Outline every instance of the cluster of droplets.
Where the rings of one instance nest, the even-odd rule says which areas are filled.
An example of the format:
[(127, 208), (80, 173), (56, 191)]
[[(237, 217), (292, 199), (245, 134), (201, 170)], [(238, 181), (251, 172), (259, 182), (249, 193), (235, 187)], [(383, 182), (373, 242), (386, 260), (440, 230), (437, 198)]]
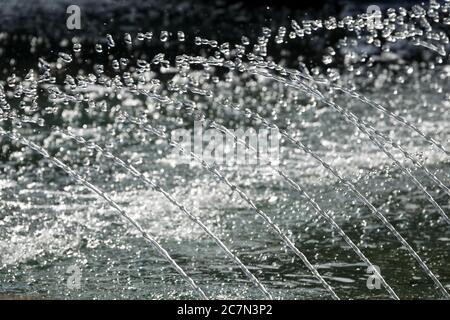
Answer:
[[(133, 64), (128, 57), (109, 57), (109, 65), (94, 64), (94, 73), (86, 75), (79, 74), (74, 76), (67, 74), (64, 82), (73, 94), (69, 95), (56, 85), (56, 76), (51, 73), (51, 65), (42, 58), (39, 61), (39, 74), (36, 80), (25, 79), (24, 84), (13, 74), (6, 79), (7, 88), (14, 88), (13, 96), (19, 100), (24, 94), (23, 86), (27, 83), (33, 88), (27, 88), (25, 96), (31, 102), (21, 101), (28, 113), (37, 111), (37, 98), (36, 89), (39, 84), (48, 83), (49, 100), (54, 104), (54, 111), (58, 110), (58, 103), (62, 101), (64, 106), (71, 101), (81, 103), (87, 99), (80, 91), (98, 83), (110, 89), (118, 89), (127, 88), (133, 90), (144, 89), (154, 93), (186, 94), (191, 93), (198, 96), (211, 97), (214, 88), (228, 89), (230, 83), (249, 83), (244, 86), (240, 99), (246, 99), (246, 92), (253, 90), (252, 86), (264, 88), (269, 84), (246, 80), (247, 75), (255, 75), (258, 69), (272, 70), (284, 78), (293, 73), (281, 65), (285, 62), (275, 63), (267, 54), (268, 45), (273, 37), (276, 45), (313, 35), (314, 31), (322, 29), (333, 30), (339, 28), (356, 33), (356, 38), (347, 35), (338, 41), (337, 46), (325, 46), (322, 53), (322, 66), (306, 66), (304, 57), (299, 55), (297, 67), (301, 72), (315, 77), (325, 75), (328, 81), (335, 82), (343, 76), (348, 87), (358, 87), (356, 80), (360, 78), (372, 79), (376, 84), (389, 77), (390, 70), (383, 70), (378, 74), (374, 74), (377, 58), (381, 55), (358, 51), (362, 41), (379, 48), (379, 37), (385, 38), (387, 43), (394, 43), (401, 40), (410, 39), (410, 44), (419, 45), (439, 54), (434, 63), (425, 63), (433, 74), (437, 63), (444, 65), (447, 61), (445, 45), (449, 43), (445, 31), (435, 31), (428, 20), (436, 24), (446, 24), (444, 15), (449, 11), (449, 3), (439, 4), (432, 1), (427, 9), (415, 5), (410, 12), (403, 8), (388, 10), (379, 25), (371, 26), (369, 17), (365, 14), (338, 20), (334, 17), (324, 20), (291, 21), (291, 30), (283, 26), (274, 31), (265, 26), (253, 46), (249, 37), (242, 36), (241, 43), (233, 45), (195, 36), (194, 45), (209, 48), (211, 56), (181, 54), (175, 57), (174, 66), (164, 52), (157, 53), (150, 60), (145, 56), (137, 58)], [(79, 62), (82, 45), (76, 41), (73, 46), (74, 53), (62, 52), (58, 54), (60, 63), (67, 65)], [(420, 65), (399, 65), (406, 71), (395, 79), (400, 84), (405, 82), (406, 77), (414, 77)], [(261, 90), (259, 102), (268, 99), (283, 103), (277, 92), (271, 94), (269, 90)], [(433, 85), (438, 93), (446, 95), (442, 84), (447, 80), (447, 73), (443, 72)], [(152, 41), (153, 33), (147, 32), (136, 35), (136, 41)], [(105, 40), (107, 48), (115, 48), (116, 42), (109, 33)], [(169, 40), (171, 34), (167, 31), (161, 31), (159, 40), (163, 43)], [(128, 33), (123, 36), (123, 43), (129, 47), (133, 44), (132, 36)], [(160, 73), (173, 75), (172, 79), (162, 82), (156, 77)], [(97, 43), (94, 50), (99, 54), (104, 54), (104, 44)], [(343, 73), (336, 64), (337, 60), (342, 60), (347, 72)], [(177, 31), (178, 42), (185, 42), (185, 34), (181, 31)], [(114, 70), (116, 75), (111, 78), (105, 70)], [(8, 103), (3, 103), (2, 110), (8, 110)], [(226, 70), (223, 75), (217, 70)], [(242, 100), (243, 105), (249, 101)], [(285, 34), (289, 34), (288, 41)]]

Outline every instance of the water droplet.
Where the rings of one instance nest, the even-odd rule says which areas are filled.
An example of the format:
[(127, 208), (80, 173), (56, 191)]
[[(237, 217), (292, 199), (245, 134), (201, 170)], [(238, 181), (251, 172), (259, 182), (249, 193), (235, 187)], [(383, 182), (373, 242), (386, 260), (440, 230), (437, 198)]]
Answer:
[(112, 36), (113, 35), (107, 34), (106, 37), (107, 41), (107, 45), (110, 47), (115, 47), (115, 42)]
[(68, 54), (63, 52), (61, 52), (58, 54), (61, 59), (66, 63), (68, 63), (72, 62), (72, 58), (71, 55)]
[(103, 52), (103, 48), (101, 44), (96, 44), (95, 46), (95, 50), (97, 53), (101, 53)]
[(77, 53), (81, 51), (82, 47), (83, 46), (79, 43), (74, 43), (73, 46), (73, 51)]
[(168, 40), (169, 36), (169, 32), (167, 31), (161, 31), (160, 34), (160, 41), (162, 42), (166, 42)]
[(131, 46), (132, 44), (132, 38), (130, 34), (129, 33), (125, 33), (124, 37), (124, 41), (126, 45)]
[(178, 39), (180, 42), (184, 42), (185, 40), (185, 35), (183, 31), (178, 31), (177, 34)]

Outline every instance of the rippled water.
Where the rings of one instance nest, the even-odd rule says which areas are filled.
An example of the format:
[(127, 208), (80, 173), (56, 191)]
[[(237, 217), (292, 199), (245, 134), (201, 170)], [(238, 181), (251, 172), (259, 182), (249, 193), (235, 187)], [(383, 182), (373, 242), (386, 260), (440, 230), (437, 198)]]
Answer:
[[(329, 105), (274, 77), (255, 75), (253, 66), (295, 82), (285, 71), (296, 69), (317, 79), (325, 78), (331, 83), (321, 85), (305, 81), (327, 98), (359, 117), (402, 146), (448, 187), (450, 179), (448, 154), (431, 145), (416, 132), (402, 125), (384, 113), (338, 90), (331, 90), (331, 84), (352, 89), (407, 120), (448, 149), (450, 133), (449, 97), (448, 31), (449, 1), (440, 7), (423, 12), (416, 7), (406, 15), (423, 35), (402, 34), (401, 11), (384, 13), (386, 23), (374, 38), (365, 28), (332, 46), (323, 46), (320, 62), (283, 57), (283, 45), (293, 45), (302, 32), (330, 33), (336, 28), (352, 30), (359, 20), (347, 20), (344, 27), (330, 19), (317, 31), (305, 21), (276, 30), (263, 29), (260, 42), (269, 41), (268, 58), (261, 49), (254, 54), (266, 61), (274, 60), (277, 66), (259, 65), (245, 39), (241, 41), (246, 54), (236, 56), (236, 45), (198, 39), (188, 34), (169, 34), (170, 46), (193, 57), (202, 56), (211, 60), (178, 60), (156, 55), (167, 50), (166, 33), (155, 34), (152, 41), (161, 42), (159, 50), (145, 56), (133, 55), (134, 47), (116, 57), (110, 37), (101, 38), (102, 52), (91, 46), (98, 54), (93, 62), (104, 66), (94, 68), (90, 82), (83, 65), (83, 51), (78, 52), (77, 46), (66, 46), (54, 61), (45, 56), (29, 77), (2, 79), (2, 129), (15, 131), (44, 148), (103, 190), (164, 247), (172, 257), (210, 298), (263, 298), (262, 294), (212, 240), (176, 206), (95, 150), (92, 146), (77, 143), (51, 126), (68, 129), (110, 151), (155, 181), (193, 213), (234, 252), (276, 299), (332, 298), (319, 281), (242, 198), (198, 163), (181, 164), (167, 141), (126, 120), (129, 115), (168, 133), (177, 128), (192, 128), (194, 110), (229, 128), (262, 128), (264, 123), (222, 107), (237, 104), (273, 122), (308, 147), (354, 185), (413, 247), (446, 289), (450, 291), (450, 227), (418, 185), (365, 135)], [(39, 298), (128, 298), (161, 299), (198, 298), (197, 293), (142, 239), (140, 234), (105, 202), (32, 150), (4, 137), (0, 140), (2, 151), (0, 186), (0, 293), (24, 295)], [(341, 298), (390, 298), (385, 288), (369, 289), (366, 284), (371, 275), (366, 265), (302, 196), (268, 166), (239, 166), (226, 164), (216, 167), (228, 180), (237, 186), (282, 229)], [(280, 169), (303, 188), (336, 222), (373, 263), (400, 298), (440, 298), (441, 294), (427, 275), (393, 235), (353, 193), (315, 159), (283, 138), (280, 142)], [(450, 211), (449, 196), (419, 168), (413, 165), (396, 149), (385, 143), (395, 158), (416, 177), (446, 214)], [(159, 101), (134, 90), (140, 86), (152, 94), (172, 99)], [(80, 287), (70, 286), (74, 268), (80, 271)], [(396, 38), (383, 33), (389, 26), (398, 28)], [(237, 71), (222, 63), (228, 59), (238, 64)], [(194, 43), (192, 53), (182, 46), (184, 41)], [(384, 40), (382, 51), (373, 43), (378, 38)], [(139, 46), (140, 35), (133, 35), (133, 46)], [(130, 44), (127, 36), (113, 42)], [(124, 65), (120, 58), (130, 59), (128, 66)], [(175, 102), (188, 100), (182, 107)], [(33, 102), (40, 106), (33, 111)]]

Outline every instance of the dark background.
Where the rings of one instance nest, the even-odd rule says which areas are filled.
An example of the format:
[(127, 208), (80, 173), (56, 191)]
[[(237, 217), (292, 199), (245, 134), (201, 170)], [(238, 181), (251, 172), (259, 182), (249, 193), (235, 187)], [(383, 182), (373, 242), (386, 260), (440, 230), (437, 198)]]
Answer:
[(32, 0), (0, 0), (0, 6), (1, 28), (5, 31), (24, 32), (53, 37), (57, 37), (62, 34), (73, 35), (75, 31), (68, 31), (65, 27), (65, 22), (67, 17), (66, 8), (73, 4), (80, 6), (82, 15), (82, 30), (76, 35), (85, 36), (107, 32), (132, 31), (144, 31), (170, 25), (173, 28), (193, 31), (205, 34), (213, 32), (232, 39), (231, 29), (239, 28), (242, 33), (242, 27), (248, 32), (264, 24), (269, 25), (273, 23), (281, 24), (291, 19), (314, 18), (325, 18), (332, 15), (339, 17), (357, 12), (365, 12), (368, 6), (374, 4), (378, 5), (382, 8), (403, 6), (409, 7), (421, 1), (409, 0), (333, 0), (265, 0), (261, 1), (255, 0)]
[[(83, 43), (86, 68), (95, 53), (93, 47), (99, 40), (104, 42), (106, 33), (112, 34), (115, 39), (122, 39), (125, 32), (129, 32), (134, 38), (137, 32), (154, 31), (154, 38), (159, 36), (160, 30), (166, 30), (172, 33), (172, 38), (176, 38), (176, 32), (181, 29), (186, 35), (185, 46), (193, 45), (195, 35), (222, 42), (229, 41), (233, 43), (239, 42), (243, 34), (254, 40), (260, 33), (262, 27), (269, 27), (275, 30), (280, 26), (285, 26), (289, 29), (291, 20), (326, 18), (330, 16), (341, 18), (347, 15), (366, 12), (368, 5), (377, 4), (383, 9), (402, 6), (408, 8), (419, 1), (401, 1), (334, 0), (299, 0), (295, 1), (283, 0), (272, 1), (244, 0), (78, 0), (0, 0), (0, 31), (4, 32), (0, 40), (0, 76), (3, 80), (13, 72), (19, 76), (24, 76), (30, 68), (36, 67), (39, 57), (43, 56), (53, 61), (57, 58), (58, 51), (70, 51), (74, 38)], [(288, 49), (295, 55), (299, 52), (314, 59), (323, 48), (320, 43), (324, 40), (332, 45), (335, 40), (342, 35), (327, 31), (326, 39), (316, 40), (313, 36), (310, 42), (296, 42), (297, 50)], [(67, 30), (66, 21), (69, 15), (66, 11), (68, 6), (75, 4), (81, 8), (81, 30)], [(154, 49), (158, 40), (142, 48), (133, 48), (133, 54), (138, 55), (144, 50)], [(123, 41), (116, 41), (116, 53), (126, 48), (121, 47)], [(170, 54), (170, 49), (164, 47), (164, 51)], [(34, 42), (34, 48), (30, 45)]]

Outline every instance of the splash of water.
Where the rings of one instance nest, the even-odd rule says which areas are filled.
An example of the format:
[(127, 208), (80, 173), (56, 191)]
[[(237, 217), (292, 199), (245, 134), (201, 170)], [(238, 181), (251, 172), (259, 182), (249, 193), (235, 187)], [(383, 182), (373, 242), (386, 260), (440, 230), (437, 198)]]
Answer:
[(46, 150), (25, 138), (18, 133), (5, 131), (0, 127), (0, 135), (5, 136), (26, 146), (37, 152), (50, 161), (65, 172), (72, 178), (101, 197), (124, 218), (139, 231), (142, 237), (160, 254), (203, 299), (208, 299), (206, 295), (203, 291), (185, 272), (162, 246), (131, 217), (112, 199), (103, 191), (85, 179), (72, 169), (57, 158), (50, 155)]
[(112, 160), (116, 164), (120, 166), (154, 190), (160, 193), (185, 214), (195, 223), (201, 227), (222, 249), (228, 257), (234, 261), (241, 269), (244, 273), (261, 291), (268, 299), (272, 299), (272, 295), (267, 290), (264, 286), (250, 271), (241, 261), (207, 226), (197, 217), (193, 214), (183, 205), (179, 202), (170, 194), (155, 182), (146, 177), (145, 175), (131, 165), (127, 165), (123, 160), (114, 155), (110, 151), (106, 151), (100, 146), (94, 142), (90, 141), (86, 141), (83, 137), (77, 135), (70, 131), (58, 130), (60, 132), (70, 137), (80, 145), (88, 145), (89, 148), (94, 149), (100, 154), (105, 157)]
[[(417, 6), (410, 9), (387, 10), (383, 23), (372, 25), (369, 20), (375, 17), (364, 14), (340, 19), (292, 21), (290, 28), (281, 25), (276, 31), (265, 27), (254, 44), (249, 36), (243, 36), (240, 44), (222, 43), (216, 40), (196, 36), (192, 41), (199, 53), (177, 55), (173, 66), (170, 51), (157, 53), (151, 58), (137, 51), (144, 41), (157, 41), (167, 49), (177, 41), (184, 46), (191, 38), (181, 30), (175, 35), (163, 29), (154, 39), (152, 32), (138, 33), (135, 40), (129, 32), (121, 37), (106, 35), (106, 41), (98, 41), (91, 49), (96, 52), (92, 74), (78, 69), (82, 53), (90, 47), (78, 42), (73, 44), (73, 53), (60, 52), (56, 62), (47, 62), (45, 57), (40, 59), (37, 74), (32, 70), (22, 79), (12, 73), (0, 87), (0, 111), (1, 133), (23, 143), (53, 162), (74, 178), (102, 197), (137, 228), (142, 234), (200, 294), (205, 295), (156, 242), (119, 207), (100, 189), (79, 179), (72, 169), (26, 138), (10, 133), (9, 129), (23, 130), (24, 134), (45, 135), (49, 118), (55, 115), (63, 128), (78, 122), (81, 127), (87, 128), (91, 119), (94, 127), (106, 122), (107, 132), (112, 128), (125, 135), (130, 134), (133, 125), (146, 132), (167, 141), (169, 145), (190, 156), (249, 205), (302, 261), (333, 298), (338, 298), (337, 294), (306, 256), (261, 207), (239, 184), (231, 182), (222, 170), (170, 138), (165, 130), (184, 125), (189, 126), (185, 116), (200, 116), (202, 123), (231, 137), (234, 142), (257, 154), (258, 150), (229, 131), (225, 116), (229, 112), (244, 124), (279, 129), (284, 141), (310, 156), (343, 185), (370, 210), (407, 250), (431, 279), (444, 297), (450, 298), (445, 286), (388, 218), (369, 199), (359, 187), (297, 135), (307, 136), (308, 132), (298, 127), (307, 120), (286, 115), (309, 106), (318, 113), (328, 111), (321, 106), (329, 107), (343, 117), (350, 126), (360, 132), (407, 176), (432, 205), (444, 222), (450, 224), (445, 203), (438, 203), (437, 198), (406, 164), (402, 164), (384, 144), (388, 143), (395, 151), (399, 152), (450, 197), (450, 190), (443, 179), (431, 170), (402, 144), (376, 128), (356, 112), (350, 111), (351, 106), (336, 101), (344, 98), (334, 94), (340, 93), (374, 109), (417, 134), (420, 138), (448, 157), (449, 153), (439, 139), (427, 133), (420, 125), (360, 92), (366, 87), (373, 85), (380, 91), (387, 74), (403, 85), (408, 79), (430, 83), (430, 90), (439, 94), (445, 102), (448, 37), (445, 32), (445, 16), (450, 10), (449, 2), (439, 5), (432, 1), (427, 9)], [(100, 146), (95, 140), (88, 141), (65, 130), (76, 142), (110, 159), (146, 185), (160, 193), (209, 235), (268, 298), (272, 297), (258, 279), (200, 218), (194, 215), (170, 193), (163, 189), (141, 171)], [(371, 266), (392, 298), (397, 299), (396, 293), (333, 216), (333, 212), (324, 209), (304, 184), (297, 183), (290, 172), (277, 168), (267, 159), (266, 164), (298, 194), (306, 199), (309, 206), (333, 228), (367, 266)], [(349, 33), (334, 47), (324, 44), (319, 66), (309, 67), (304, 56), (298, 56), (298, 63), (288, 55), (296, 51), (294, 40), (305, 41), (321, 31), (323, 35), (338, 29)], [(410, 45), (425, 52), (421, 64), (421, 73), (417, 77), (406, 61), (408, 56), (395, 53), (403, 45)], [(114, 55), (115, 50), (122, 44), (132, 53), (129, 57)], [(48, 98), (49, 105), (41, 108), (38, 100)], [(36, 125), (43, 130), (29, 131), (27, 123)], [(275, 63), (276, 55), (274, 48), (280, 48), (280, 61)], [(19, 100), (18, 107), (9, 105), (8, 99)], [(65, 77), (63, 85), (58, 81), (62, 72)], [(101, 63), (103, 57), (108, 54), (107, 64)], [(79, 74), (69, 74), (73, 67)], [(375, 66), (375, 61), (380, 61), (381, 67)], [(337, 64), (342, 57), (342, 68)], [(150, 124), (149, 118), (158, 125)], [(387, 60), (387, 69), (382, 69)], [(396, 91), (401, 86), (394, 85)], [(276, 121), (283, 118), (284, 123)]]

